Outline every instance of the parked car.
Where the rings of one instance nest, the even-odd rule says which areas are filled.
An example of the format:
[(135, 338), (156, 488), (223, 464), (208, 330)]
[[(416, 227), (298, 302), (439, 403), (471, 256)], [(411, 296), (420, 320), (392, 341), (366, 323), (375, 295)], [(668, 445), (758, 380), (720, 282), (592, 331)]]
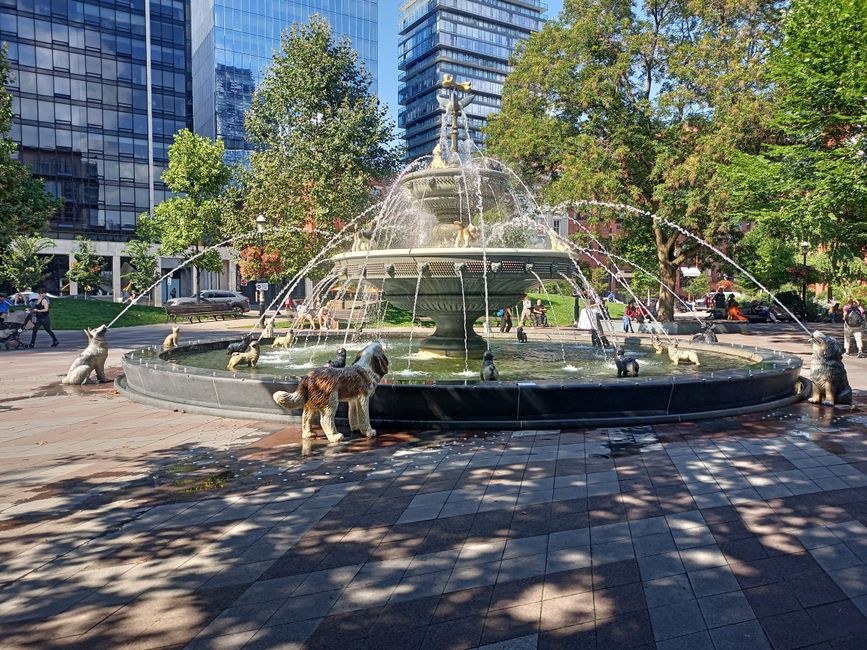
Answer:
[(229, 304), (232, 310), (238, 314), (244, 313), (250, 310), (249, 298), (238, 292), (221, 290), (205, 290), (200, 292), (197, 296), (173, 298), (165, 302), (165, 306), (170, 306), (200, 302), (207, 302), (223, 304)]

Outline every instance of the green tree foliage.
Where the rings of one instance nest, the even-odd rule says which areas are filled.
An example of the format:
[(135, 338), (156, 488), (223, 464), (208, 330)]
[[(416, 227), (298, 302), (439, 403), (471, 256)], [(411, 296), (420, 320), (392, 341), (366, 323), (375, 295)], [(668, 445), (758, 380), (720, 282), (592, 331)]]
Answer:
[[(491, 152), (516, 164), (520, 172), (542, 187), (550, 204), (592, 199), (626, 203), (668, 219), (716, 243), (728, 243), (733, 229), (720, 188), (718, 165), (728, 161), (734, 148), (754, 151), (762, 141), (768, 109), (763, 64), (778, 21), (775, 1), (726, 0), (710, 3), (676, 0), (667, 2), (620, 0), (566, 0), (559, 20), (550, 22), (521, 48), (504, 88), (503, 110), (489, 122)], [(700, 251), (696, 243), (672, 229), (623, 214), (626, 238), (652, 239), (654, 260), (635, 260), (643, 265), (655, 264), (663, 283), (674, 289), (678, 266), (695, 260)], [(660, 318), (673, 318), (673, 299), (667, 291), (659, 290)], [(611, 211), (581, 210), (580, 216), (611, 220)]]
[(124, 252), (130, 258), (129, 263), (132, 269), (125, 277), (126, 282), (140, 295), (159, 278), (158, 256), (151, 251), (151, 245), (147, 240), (129, 240)]
[(774, 82), (773, 144), (758, 154), (738, 156), (728, 170), (732, 186), (733, 203), (744, 218), (764, 224), (767, 232), (780, 240), (776, 246), (796, 249), (801, 238), (808, 240), (817, 252), (810, 261), (831, 283), (844, 283), (867, 276), (863, 258), (867, 240), (867, 142), (863, 133), (867, 122), (867, 48), (864, 35), (867, 28), (867, 4), (862, 0), (825, 0), (821, 2), (794, 1), (782, 24), (783, 39), (769, 60), (769, 73)]
[(78, 237), (78, 250), (72, 254), (74, 261), (66, 275), (69, 280), (76, 283), (85, 296), (99, 286), (101, 272), (104, 265), (104, 259), (95, 253), (92, 242), (82, 237)]
[(11, 240), (17, 235), (24, 233), (39, 233), (45, 225), (50, 217), (63, 204), (46, 191), (42, 180), (33, 177), (29, 169), (14, 158), (16, 151), (16, 145), (8, 136), (12, 126), (13, 117), (12, 108), (12, 97), (6, 89), (11, 80), (11, 73), (7, 57), (7, 49), (4, 43), (0, 48), (0, 253), (4, 252)]
[[(789, 270), (798, 263), (798, 255), (797, 244), (791, 240), (790, 234), (775, 230), (768, 221), (759, 221), (743, 238), (738, 244), (735, 257), (739, 264), (749, 271), (755, 278), (771, 291), (777, 291), (792, 280), (792, 275)], [(738, 276), (738, 283), (744, 286), (749, 286), (753, 283), (747, 278)]]
[[(184, 129), (176, 134), (174, 142), (169, 149), (169, 165), (160, 177), (175, 195), (156, 206), (152, 214), (143, 214), (139, 219), (137, 233), (143, 240), (159, 241), (161, 255), (188, 258), (205, 248), (222, 242), (225, 220), (234, 207), (225, 190), (231, 176), (231, 170), (223, 161), (224, 147), (222, 140), (214, 141)], [(196, 268), (211, 271), (221, 271), (222, 263), (218, 250), (213, 250), (197, 258), (193, 263)]]
[(54, 257), (40, 254), (45, 250), (53, 247), (53, 242), (46, 238), (22, 236), (17, 236), (12, 239), (0, 260), (0, 279), (8, 280), (17, 290), (36, 289), (48, 275), (47, 267)]
[(710, 288), (710, 285), (708, 277), (705, 273), (701, 273), (689, 281), (686, 288), (688, 293), (694, 298), (698, 298), (702, 297), (708, 293)]
[(315, 16), (307, 25), (295, 25), (283, 35), (281, 46), (255, 95), (246, 119), (246, 134), (257, 146), (250, 159), (250, 169), (243, 175), (244, 209), (236, 218), (230, 232), (239, 234), (252, 231), (258, 214), (266, 216), (270, 228), (293, 227), (302, 231), (278, 230), (266, 234), (266, 250), (279, 251), (284, 255), (280, 265), (284, 274), (291, 275), (303, 266), (330, 237), (315, 231), (334, 232), (372, 203), (371, 182), (393, 172), (398, 162), (397, 152), (388, 143), (393, 140), (393, 126), (386, 118), (386, 111), (369, 89), (370, 77), (345, 37), (335, 41), (327, 21)]

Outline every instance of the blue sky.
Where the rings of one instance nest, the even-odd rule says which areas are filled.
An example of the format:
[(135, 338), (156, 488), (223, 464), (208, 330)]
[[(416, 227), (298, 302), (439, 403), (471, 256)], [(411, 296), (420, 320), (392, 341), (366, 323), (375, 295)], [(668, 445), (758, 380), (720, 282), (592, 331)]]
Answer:
[[(404, 0), (379, 0), (378, 8), (379, 20), (378, 30), (379, 38), (378, 86), (380, 99), (388, 105), (390, 118), (397, 122), (398, 102), (398, 72), (397, 63), (399, 6)], [(556, 17), (562, 8), (563, 0), (547, 0), (548, 9), (547, 17)]]

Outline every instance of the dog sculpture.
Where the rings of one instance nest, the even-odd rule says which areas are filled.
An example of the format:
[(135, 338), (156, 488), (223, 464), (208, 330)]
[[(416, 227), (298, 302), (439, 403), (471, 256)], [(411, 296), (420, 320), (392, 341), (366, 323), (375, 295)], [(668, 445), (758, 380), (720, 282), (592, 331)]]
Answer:
[(273, 320), (264, 325), (262, 334), (260, 338), (274, 338), (274, 329)]
[(458, 231), (455, 237), (454, 243), (454, 247), (459, 248), (466, 248), (470, 246), (472, 242), (478, 238), (478, 228), (471, 223), (466, 225), (459, 221), (454, 221), (453, 224), (458, 227)]
[(702, 326), (703, 331), (694, 335), (691, 340), (693, 343), (704, 343), (708, 344), (717, 343), (718, 341), (715, 331), (715, 324), (711, 321), (705, 321)]
[(528, 339), (527, 335), (523, 326), (519, 326), (517, 329), (517, 339), (519, 343), (527, 343)]
[(353, 239), (351, 249), (353, 252), (358, 251), (366, 251), (370, 250), (371, 241), (374, 233), (373, 229), (366, 229), (362, 230), (356, 230), (353, 234)]
[(259, 345), (258, 341), (252, 340), (249, 344), (249, 349), (245, 352), (234, 353), (230, 358), (227, 367), (228, 370), (234, 370), (239, 366), (248, 366), (252, 368), (255, 368), (258, 362), (260, 354)]
[(482, 381), (499, 381), (499, 373), (494, 363), (494, 355), (489, 349), (484, 353), (483, 362), (480, 374)]
[(669, 358), (676, 366), (683, 362), (691, 363), (697, 366), (701, 366), (697, 353), (693, 350), (679, 350), (677, 341), (670, 345), (663, 345), (655, 336), (652, 340), (652, 344), (657, 354), (661, 354), (666, 351)]
[(634, 357), (626, 357), (624, 348), (618, 345), (615, 349), (615, 355), (614, 359), (617, 370), (617, 378), (633, 376), (637, 376), (639, 372), (639, 365), (637, 361)]
[(551, 246), (551, 250), (561, 252), (572, 252), (573, 250), (566, 240), (563, 239), (556, 231), (549, 227), (548, 232)]
[(345, 349), (341, 347), (336, 352), (336, 359), (328, 361), (326, 365), (333, 368), (346, 368), (346, 359), (347, 353)]
[(177, 347), (179, 339), (179, 334), (180, 328), (177, 326), (173, 326), (171, 334), (165, 337), (162, 346), (163, 350), (167, 351), (175, 347)]
[(388, 360), (380, 343), (372, 342), (356, 358), (355, 362), (349, 368), (321, 368), (310, 372), (300, 382), (295, 392), (277, 391), (273, 396), (274, 401), (283, 408), (290, 409), (303, 407), (302, 424), (302, 438), (313, 438), (312, 423), (314, 414), (321, 413), (320, 423), (329, 442), (339, 442), (344, 436), (336, 430), (334, 420), (339, 401), (348, 402), (349, 421), (351, 429), (360, 431), (368, 437), (373, 437), (377, 434), (369, 422), (369, 401), (382, 377), (388, 372)]
[(61, 384), (76, 385), (82, 385), (88, 382), (91, 372), (95, 371), (98, 382), (107, 382), (104, 367), (108, 352), (108, 347), (106, 336), (108, 329), (106, 325), (102, 325), (93, 330), (87, 329), (83, 330), (88, 338), (88, 345), (85, 349), (72, 363), (65, 378), (61, 380)]
[(286, 336), (278, 336), (273, 339), (271, 346), (273, 348), (281, 347), (284, 349), (289, 349), (294, 343), (295, 339), (295, 335), (294, 330), (291, 329), (287, 331)]
[(843, 353), (843, 348), (836, 340), (823, 334), (817, 330), (812, 334), (812, 347), (813, 351), (811, 367), (812, 394), (808, 401), (814, 404), (821, 404), (823, 399), (830, 401), (832, 405), (852, 403), (852, 392), (844, 365), (842, 361)]
[(242, 353), (247, 351), (250, 343), (252, 339), (252, 334), (247, 333), (243, 336), (241, 340), (234, 343), (230, 343), (227, 347), (226, 352), (228, 356), (234, 353)]

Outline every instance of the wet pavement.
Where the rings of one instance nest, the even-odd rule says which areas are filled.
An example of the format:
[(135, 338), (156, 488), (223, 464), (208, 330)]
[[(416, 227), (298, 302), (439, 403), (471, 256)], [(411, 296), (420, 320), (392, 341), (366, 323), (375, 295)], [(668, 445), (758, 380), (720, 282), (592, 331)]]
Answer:
[[(864, 648), (867, 621), (867, 393), (857, 390), (855, 407), (816, 407), (803, 403), (768, 413), (692, 423), (622, 428), (472, 432), (380, 431), (379, 437), (330, 447), (323, 439), (301, 442), (299, 426), (191, 415), (129, 403), (108, 384), (77, 388), (58, 385), (74, 353), (70, 332), (61, 348), (0, 354), (0, 627), (4, 648), (102, 647), (585, 648)], [(721, 339), (807, 353), (803, 336), (786, 327)], [(128, 345), (162, 340), (168, 327), (112, 331), (112, 367)], [(853, 387), (867, 389), (865, 361), (846, 359)], [(181, 338), (224, 336), (223, 325), (184, 327)]]

